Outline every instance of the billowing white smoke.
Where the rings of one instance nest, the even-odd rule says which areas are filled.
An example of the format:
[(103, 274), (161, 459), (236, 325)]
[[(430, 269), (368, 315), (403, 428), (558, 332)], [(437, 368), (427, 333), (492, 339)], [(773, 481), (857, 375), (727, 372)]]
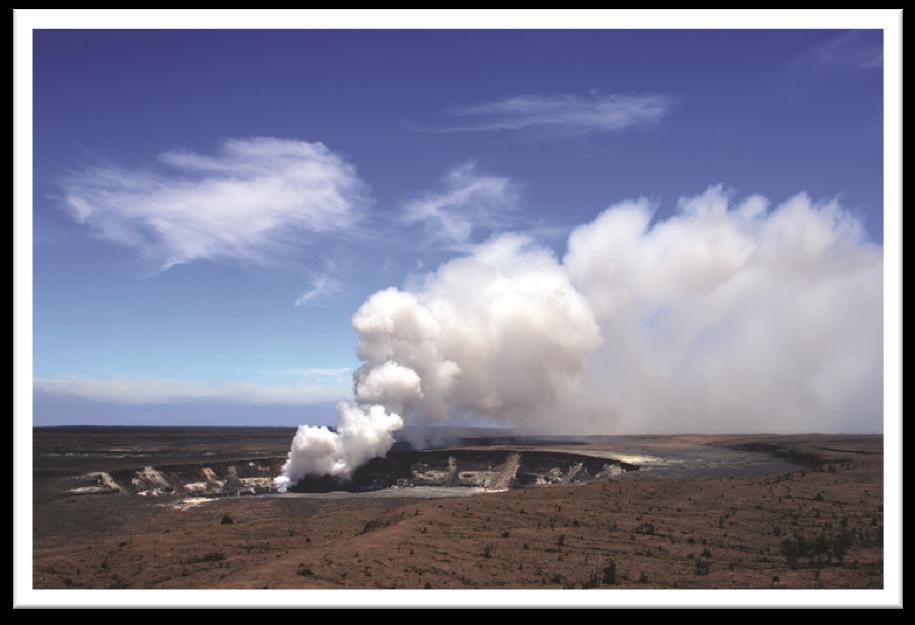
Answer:
[(583, 429), (590, 431), (697, 432), (881, 431), (882, 420), (882, 247), (868, 242), (861, 224), (834, 201), (816, 205), (805, 195), (797, 195), (770, 212), (765, 199), (755, 195), (729, 208), (730, 196), (717, 186), (699, 196), (680, 200), (677, 215), (651, 226), (653, 208), (645, 199), (616, 205), (571, 234), (564, 265), (574, 285), (587, 299), (601, 327), (606, 346), (593, 355), (587, 374)]
[[(717, 185), (697, 197), (681, 199), (675, 215), (652, 224), (655, 208), (645, 198), (617, 204), (572, 232), (563, 261), (517, 233), (497, 236), (465, 256), (447, 262), (406, 289), (391, 288), (372, 294), (352, 319), (359, 336), (358, 356), (366, 363), (354, 374), (356, 400), (381, 405), (417, 424), (435, 424), (468, 414), (530, 430), (576, 433), (648, 432), (879, 431), (882, 426), (882, 248), (868, 241), (861, 224), (834, 201), (818, 205), (802, 194), (769, 211), (767, 200), (755, 195), (732, 206), (730, 195)], [(343, 458), (343, 462), (300, 460), (294, 444), (288, 477), (320, 472), (344, 476), (383, 444), (355, 454), (345, 450), (350, 439), (361, 440), (354, 432), (344, 441), (342, 411), (340, 435), (324, 458)], [(307, 427), (295, 440), (318, 437)], [(367, 418), (351, 427), (377, 427)], [(312, 454), (317, 442), (297, 447)]]
[(398, 412), (402, 412), (406, 406), (411, 406), (422, 397), (421, 381), (419, 375), (412, 369), (400, 365), (393, 361), (386, 361), (372, 369), (355, 384), (355, 394), (358, 401), (382, 404), (392, 410)]
[(408, 293), (391, 287), (372, 295), (354, 316), (353, 325), (360, 337), (358, 355), (366, 364), (355, 373), (357, 391), (370, 386), (386, 363), (394, 362), (417, 373), (421, 381), (422, 393), (403, 405), (418, 422), (442, 422), (457, 416), (475, 415), (523, 425), (561, 398), (579, 393), (579, 380), (590, 355), (600, 344), (600, 331), (586, 299), (572, 286), (568, 275), (550, 251), (536, 246), (527, 238), (509, 233), (476, 248), (472, 255), (447, 262)]
[(347, 479), (357, 467), (375, 457), (384, 456), (394, 443), (394, 432), (403, 428), (404, 424), (400, 416), (387, 412), (382, 405), (374, 405), (366, 407), (340, 402), (337, 407), (338, 413), (338, 425), (335, 432), (324, 427), (300, 426), (294, 438), (290, 452), (281, 475), (274, 480), (275, 485), (281, 493), (307, 475), (328, 475)]
[(309, 474), (348, 477), (361, 463), (386, 453), (393, 443), (392, 433), (404, 426), (398, 412), (412, 415), (417, 422), (442, 421), (459, 414), (473, 414), (525, 424), (526, 415), (575, 392), (588, 356), (600, 343), (599, 329), (584, 298), (570, 284), (568, 277), (552, 254), (515, 235), (506, 235), (476, 249), (472, 256), (451, 261), (426, 278), (424, 287), (413, 293), (391, 288), (373, 294), (354, 316), (353, 325), (360, 335), (359, 355), (366, 363), (354, 374), (355, 405), (339, 404), (340, 419), (336, 434), (326, 428), (300, 426), (277, 486), (282, 490)]

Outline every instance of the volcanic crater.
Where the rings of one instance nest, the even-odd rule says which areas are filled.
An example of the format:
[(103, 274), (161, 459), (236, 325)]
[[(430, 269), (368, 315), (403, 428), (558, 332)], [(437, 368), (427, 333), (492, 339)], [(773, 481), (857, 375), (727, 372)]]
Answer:
[[(455, 448), (441, 449), (416, 449), (404, 442), (398, 442), (385, 457), (376, 458), (359, 467), (349, 478), (307, 475), (288, 490), (295, 493), (362, 492), (394, 488), (427, 487), (472, 487), (485, 491), (606, 480), (640, 468), (636, 465), (613, 459), (557, 450), (515, 449), (510, 448), (490, 449)], [(285, 457), (259, 458), (228, 461), (136, 467), (108, 472), (96, 471), (84, 474), (79, 484), (68, 490), (72, 494), (133, 494), (150, 497), (173, 496), (221, 497), (276, 493), (273, 478), (280, 474)]]
[(473, 487), (495, 490), (556, 484), (578, 483), (610, 479), (625, 472), (638, 470), (639, 466), (612, 459), (561, 451), (518, 449), (469, 449), (461, 448), (418, 450), (399, 442), (385, 457), (373, 459), (356, 469), (349, 479), (341, 479), (328, 476), (306, 476), (289, 490), (293, 492), (363, 491), (397, 487), (435, 486), (440, 487)]

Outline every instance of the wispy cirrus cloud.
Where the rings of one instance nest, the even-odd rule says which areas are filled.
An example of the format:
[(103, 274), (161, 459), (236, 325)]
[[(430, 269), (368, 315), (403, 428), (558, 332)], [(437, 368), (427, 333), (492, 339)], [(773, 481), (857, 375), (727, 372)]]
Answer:
[(883, 64), (883, 51), (882, 40), (879, 32), (869, 31), (852, 30), (840, 33), (812, 51), (801, 60), (808, 65), (826, 67), (845, 67), (862, 70), (879, 69)]
[(421, 224), (431, 239), (429, 244), (464, 250), (479, 231), (490, 231), (507, 224), (509, 214), (516, 208), (519, 186), (508, 178), (480, 173), (475, 162), (468, 162), (451, 170), (444, 178), (440, 189), (424, 193), (404, 205), (402, 219), (409, 224)]
[(301, 405), (335, 401), (348, 397), (351, 393), (351, 381), (347, 375), (305, 375), (299, 382), (282, 384), (269, 384), (246, 381), (203, 382), (180, 379), (171, 379), (144, 377), (91, 378), (81, 377), (47, 377), (34, 379), (34, 391), (38, 394), (53, 396), (74, 397), (96, 401), (119, 404), (222, 403), (234, 403), (252, 405)]
[(311, 281), (310, 287), (298, 297), (294, 303), (294, 306), (299, 307), (312, 303), (317, 300), (339, 294), (344, 289), (340, 281), (329, 274), (322, 274)]
[(157, 167), (141, 169), (105, 163), (71, 174), (63, 181), (63, 200), (75, 219), (106, 239), (135, 248), (163, 269), (197, 260), (215, 259), (264, 264), (292, 244), (300, 245), (319, 235), (347, 232), (362, 218), (369, 200), (367, 188), (352, 165), (321, 143), (264, 137), (226, 140), (213, 156), (177, 150), (159, 155)]
[(457, 122), (440, 126), (435, 130), (455, 132), (516, 131), (527, 130), (565, 134), (576, 134), (619, 131), (634, 125), (656, 122), (666, 115), (672, 104), (671, 98), (661, 95), (647, 95), (593, 94), (583, 95), (561, 94), (557, 95), (519, 95), (498, 100), (449, 109), (446, 113)]

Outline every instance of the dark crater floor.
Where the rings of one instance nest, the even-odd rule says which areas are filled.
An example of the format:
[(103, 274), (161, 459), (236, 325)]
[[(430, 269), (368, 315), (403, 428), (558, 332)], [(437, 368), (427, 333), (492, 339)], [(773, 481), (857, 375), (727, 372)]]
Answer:
[(383, 458), (376, 458), (357, 469), (349, 480), (326, 477), (307, 476), (289, 490), (293, 492), (366, 491), (395, 487), (427, 486), (478, 487), (496, 490), (531, 486), (585, 482), (610, 479), (625, 472), (638, 470), (639, 466), (611, 459), (558, 451), (497, 449), (491, 450), (467, 449), (415, 450), (404, 444), (398, 444)]

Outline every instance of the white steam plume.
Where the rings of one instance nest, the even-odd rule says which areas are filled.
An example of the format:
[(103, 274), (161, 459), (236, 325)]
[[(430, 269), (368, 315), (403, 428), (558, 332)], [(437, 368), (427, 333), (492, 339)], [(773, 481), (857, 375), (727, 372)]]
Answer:
[[(882, 430), (882, 247), (869, 241), (860, 222), (834, 202), (816, 203), (801, 193), (771, 211), (766, 199), (756, 195), (734, 204), (731, 195), (716, 185), (697, 197), (680, 199), (675, 215), (653, 223), (655, 207), (645, 198), (616, 204), (572, 232), (563, 261), (523, 236), (506, 233), (443, 265), (407, 289), (388, 288), (371, 295), (352, 319), (359, 336), (358, 356), (366, 363), (353, 374), (357, 401), (377, 403), (417, 424), (433, 424), (469, 414), (529, 430), (573, 433), (875, 431)], [(351, 467), (357, 455), (340, 453), (348, 458), (341, 466)], [(332, 471), (309, 463), (310, 471)]]
[(372, 458), (384, 456), (394, 443), (394, 432), (403, 428), (404, 423), (400, 416), (387, 412), (383, 406), (375, 405), (364, 407), (341, 402), (337, 405), (338, 415), (338, 425), (335, 432), (324, 427), (300, 426), (293, 440), (291, 449), (281, 475), (274, 480), (274, 484), (281, 493), (307, 475), (328, 475), (347, 479), (356, 468)]
[(402, 412), (405, 406), (412, 405), (422, 396), (420, 377), (414, 370), (400, 365), (392, 361), (387, 361), (373, 369), (355, 384), (355, 394), (358, 401), (381, 404), (396, 412)]
[(580, 426), (587, 431), (714, 432), (881, 431), (882, 423), (882, 248), (867, 241), (862, 225), (834, 201), (816, 205), (805, 194), (797, 195), (768, 213), (766, 199), (755, 195), (729, 208), (731, 198), (719, 185), (696, 197), (680, 200), (677, 215), (650, 226), (653, 210), (646, 200), (620, 203), (571, 234), (564, 265), (573, 283), (588, 300), (601, 327), (606, 346), (593, 355), (587, 374), (584, 414), (595, 412)]
[(352, 320), (359, 337), (358, 355), (365, 363), (355, 374), (357, 389), (369, 386), (385, 363), (395, 362), (416, 372), (421, 380), (422, 394), (405, 407), (417, 422), (443, 422), (456, 416), (477, 415), (522, 425), (562, 397), (578, 394), (580, 377), (590, 355), (600, 344), (599, 328), (584, 297), (571, 285), (569, 277), (552, 253), (517, 235), (504, 235), (474, 249), (472, 255), (446, 262), (412, 293), (390, 288), (371, 295)]
[(371, 296), (353, 318), (364, 366), (355, 373), (357, 388), (388, 362), (413, 369), (421, 380), (422, 396), (402, 404), (408, 420), (426, 425), (470, 414), (529, 429), (583, 433), (699, 431), (880, 431), (882, 411), (882, 247), (867, 240), (862, 224), (834, 201), (816, 203), (802, 193), (771, 210), (766, 199), (756, 195), (737, 202), (720, 185), (679, 201), (675, 215), (653, 223), (655, 207), (645, 198), (616, 204), (571, 234), (563, 261), (517, 234), (502, 235), (424, 276), (410, 290), (386, 289)]

